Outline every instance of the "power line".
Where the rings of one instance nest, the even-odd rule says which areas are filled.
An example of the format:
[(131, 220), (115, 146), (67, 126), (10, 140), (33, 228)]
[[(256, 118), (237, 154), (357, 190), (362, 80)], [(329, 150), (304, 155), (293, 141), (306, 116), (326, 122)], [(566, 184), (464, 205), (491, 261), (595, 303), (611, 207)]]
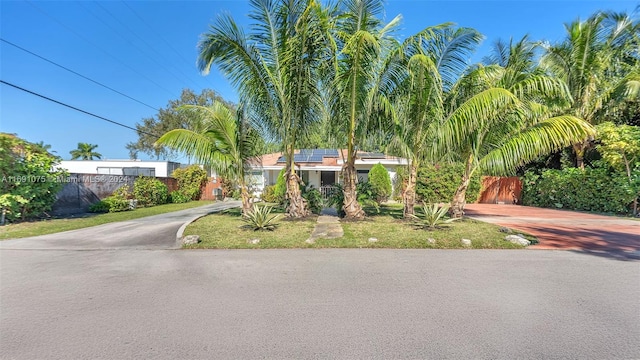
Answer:
[(0, 84), (1, 83), (22, 91), (30, 94), (66, 107), (102, 120), (134, 131), (154, 137), (160, 137), (156, 135), (149, 133), (109, 119), (78, 108), (35, 92), (21, 87), (3, 80), (0, 80)]
[[(128, 33), (132, 34), (150, 49), (154, 53), (160, 58), (164, 58), (164, 55), (160, 53), (141, 36), (139, 35), (133, 30), (125, 23), (119, 19), (108, 9), (98, 2), (94, 3), (115, 20), (122, 26), (126, 29)], [(181, 76), (188, 80), (197, 87), (199, 86), (192, 78), (183, 72), (175, 64), (173, 65), (179, 74)], [(178, 78), (175, 74), (162, 63), (157, 61), (152, 57), (155, 62), (166, 70), (179, 80), (183, 80)], [(112, 27), (106, 24), (116, 32)]]
[(146, 76), (140, 73), (130, 66), (121, 60), (111, 54), (86, 38), (68, 26), (63, 23), (35, 4), (31, 0), (26, 0), (27, 3), (51, 19), (66, 29), (104, 53), (121, 64), (128, 68), (135, 73), (149, 81), (170, 94), (174, 96), (173, 92), (167, 89), (158, 83)]
[(128, 5), (126, 1), (122, 0), (121, 1), (134, 15), (140, 19), (142, 23), (143, 23), (159, 38), (164, 41), (166, 45), (170, 48), (182, 59), (188, 64), (192, 63), (191, 62), (185, 58), (182, 54), (173, 47), (169, 41), (168, 41), (161, 35), (156, 31), (155, 31), (153, 27), (130, 6)]
[(85, 79), (114, 92), (121, 95), (150, 108), (157, 111), (161, 111), (160, 110), (148, 104), (134, 98), (110, 87), (66, 67), (35, 53), (20, 46), (7, 40), (0, 37), (0, 41), (12, 46), (36, 57), (51, 64), (63, 69)]

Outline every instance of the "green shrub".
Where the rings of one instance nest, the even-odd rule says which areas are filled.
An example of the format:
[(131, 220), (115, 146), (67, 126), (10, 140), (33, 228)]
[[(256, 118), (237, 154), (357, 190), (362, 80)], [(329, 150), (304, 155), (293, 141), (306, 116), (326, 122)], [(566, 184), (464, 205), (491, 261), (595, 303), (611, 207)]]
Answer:
[(402, 200), (403, 186), (404, 180), (406, 179), (407, 175), (407, 168), (404, 166), (400, 167), (396, 167), (396, 176), (393, 183), (393, 192), (394, 200), (398, 201)]
[(339, 216), (344, 218), (345, 214), (343, 209), (344, 199), (344, 189), (342, 184), (337, 183), (333, 185), (334, 188), (332, 192), (325, 202), (326, 206), (333, 207), (337, 210)]
[(587, 168), (583, 170), (576, 168), (568, 168), (561, 170), (545, 170), (540, 174), (530, 171), (525, 173), (523, 184), (523, 204), (533, 206), (610, 213), (627, 214), (631, 212), (630, 204), (637, 195), (640, 187), (636, 182), (630, 182), (624, 172), (611, 171), (605, 166), (599, 165), (594, 168)]
[(368, 182), (361, 182), (357, 183), (356, 188), (357, 200), (362, 207), (373, 207), (378, 214), (380, 211), (378, 200), (378, 195), (375, 188), (371, 182), (367, 181)]
[(313, 214), (320, 214), (323, 208), (323, 200), (322, 195), (319, 190), (314, 188), (311, 184), (302, 190), (302, 197), (307, 200), (307, 205)]
[(36, 217), (50, 210), (56, 200), (56, 196), (63, 185), (62, 179), (68, 175), (65, 171), (60, 170), (52, 171), (53, 166), (62, 159), (49, 153), (42, 145), (30, 143), (11, 134), (0, 133), (0, 197), (0, 211), (4, 210), (6, 220), (10, 222)]
[(110, 207), (109, 202), (105, 200), (101, 200), (89, 206), (89, 212), (96, 213), (106, 213), (110, 211)]
[(192, 200), (191, 199), (191, 198), (179, 190), (177, 190), (170, 193), (170, 199), (172, 203), (186, 203)]
[[(464, 165), (457, 163), (455, 164), (445, 164), (437, 166), (430, 165), (422, 167), (418, 170), (416, 188), (416, 194), (419, 200), (428, 203), (449, 203), (452, 199), (456, 190), (461, 183), (461, 178), (464, 171)], [(481, 182), (479, 174), (475, 174), (472, 178), (469, 186), (466, 192), (466, 203), (475, 203), (478, 199), (481, 187)]]
[(176, 196), (177, 200), (189, 199), (186, 201), (178, 201), (181, 202), (187, 202), (193, 200), (199, 200), (201, 196), (203, 187), (206, 183), (207, 179), (207, 172), (195, 164), (189, 167), (176, 169), (171, 176), (177, 180), (178, 184), (178, 188), (177, 191), (181, 194)]
[(388, 172), (384, 166), (379, 163), (372, 167), (368, 175), (368, 181), (371, 185), (375, 194), (375, 199), (379, 204), (383, 202), (388, 200), (391, 195), (392, 191), (392, 186), (390, 176)]
[(134, 196), (138, 203), (138, 206), (146, 207), (147, 206), (154, 206), (167, 203), (168, 197), (168, 189), (166, 185), (157, 179), (155, 178), (140, 176), (134, 181)]
[(278, 175), (274, 188), (273, 193), (274, 191), (274, 197), (277, 203), (283, 204), (285, 203), (286, 185), (285, 173), (285, 169), (282, 169)]
[(424, 204), (422, 207), (423, 218), (421, 219), (417, 216), (413, 215), (413, 217), (422, 221), (425, 227), (429, 229), (435, 229), (438, 225), (450, 223), (458, 219), (456, 218), (451, 218), (444, 220), (444, 218), (448, 212), (450, 207), (447, 203), (441, 207), (438, 206), (438, 204)]
[(126, 185), (115, 190), (113, 194), (103, 200), (105, 202), (106, 202), (109, 208), (108, 212), (119, 212), (131, 210), (136, 209), (131, 200), (132, 196), (129, 190), (129, 187)]
[(244, 216), (243, 216), (242, 220), (247, 223), (246, 227), (253, 229), (254, 231), (263, 230), (267, 230), (274, 231), (278, 224), (275, 222), (280, 215), (271, 216), (271, 212), (273, 208), (270, 206), (255, 206), (255, 207)]
[(266, 185), (263, 190), (261, 197), (263, 201), (271, 203), (279, 203), (279, 202), (276, 197), (274, 192), (275, 188), (275, 185)]

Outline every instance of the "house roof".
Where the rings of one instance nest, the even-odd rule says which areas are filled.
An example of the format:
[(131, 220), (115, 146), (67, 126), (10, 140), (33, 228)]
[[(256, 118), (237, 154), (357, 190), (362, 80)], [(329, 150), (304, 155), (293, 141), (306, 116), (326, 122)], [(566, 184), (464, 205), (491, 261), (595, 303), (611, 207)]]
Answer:
[[(297, 166), (303, 168), (321, 168), (325, 169), (334, 168), (338, 170), (341, 168), (347, 156), (347, 149), (300, 149), (294, 151), (294, 161)], [(356, 164), (373, 164), (377, 163), (401, 165), (406, 164), (406, 160), (402, 158), (386, 155), (382, 153), (366, 152), (358, 151), (356, 157)], [(250, 163), (254, 168), (273, 169), (280, 169), (285, 167), (285, 159), (282, 151), (277, 153), (267, 154), (253, 159)]]

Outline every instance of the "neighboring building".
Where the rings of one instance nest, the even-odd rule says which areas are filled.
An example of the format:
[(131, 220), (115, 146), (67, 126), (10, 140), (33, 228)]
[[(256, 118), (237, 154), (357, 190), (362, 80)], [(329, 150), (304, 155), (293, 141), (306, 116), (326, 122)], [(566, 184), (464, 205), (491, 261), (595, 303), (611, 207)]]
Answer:
[(175, 162), (165, 161), (119, 160), (73, 160), (69, 161), (63, 161), (56, 167), (66, 169), (69, 173), (80, 174), (120, 175), (129, 176), (137, 176), (141, 175), (155, 177), (169, 177), (175, 169), (180, 168), (181, 164)]
[[(310, 185), (318, 189), (324, 194), (336, 183), (341, 183), (341, 171), (346, 158), (346, 150), (324, 149), (302, 149), (295, 152), (294, 159), (296, 170), (305, 184)], [(252, 171), (249, 180), (254, 195), (259, 196), (266, 185), (274, 185), (281, 170), (286, 167), (284, 154), (280, 153), (274, 153), (262, 156), (254, 161), (251, 167)], [(381, 153), (362, 152), (358, 151), (355, 163), (359, 181), (367, 181), (368, 173), (374, 165), (380, 163), (387, 169), (393, 183), (396, 173), (396, 167), (407, 165), (407, 160), (403, 158), (388, 156)]]

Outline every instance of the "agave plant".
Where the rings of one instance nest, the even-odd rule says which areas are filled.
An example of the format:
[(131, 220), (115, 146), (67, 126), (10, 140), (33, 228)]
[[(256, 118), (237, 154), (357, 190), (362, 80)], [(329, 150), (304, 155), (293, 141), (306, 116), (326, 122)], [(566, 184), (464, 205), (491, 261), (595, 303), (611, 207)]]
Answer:
[(422, 205), (423, 219), (421, 219), (417, 216), (413, 215), (414, 218), (418, 219), (423, 221), (424, 225), (428, 228), (433, 229), (437, 227), (438, 225), (450, 223), (458, 219), (456, 218), (450, 218), (446, 220), (442, 218), (447, 214), (450, 206), (446, 204), (440, 207), (436, 204), (426, 204)]
[(254, 231), (263, 230), (274, 231), (278, 224), (274, 221), (281, 216), (276, 214), (277, 215), (270, 216), (273, 209), (273, 206), (255, 206), (254, 208), (245, 214), (243, 216), (242, 220), (247, 223), (246, 227), (253, 229)]

